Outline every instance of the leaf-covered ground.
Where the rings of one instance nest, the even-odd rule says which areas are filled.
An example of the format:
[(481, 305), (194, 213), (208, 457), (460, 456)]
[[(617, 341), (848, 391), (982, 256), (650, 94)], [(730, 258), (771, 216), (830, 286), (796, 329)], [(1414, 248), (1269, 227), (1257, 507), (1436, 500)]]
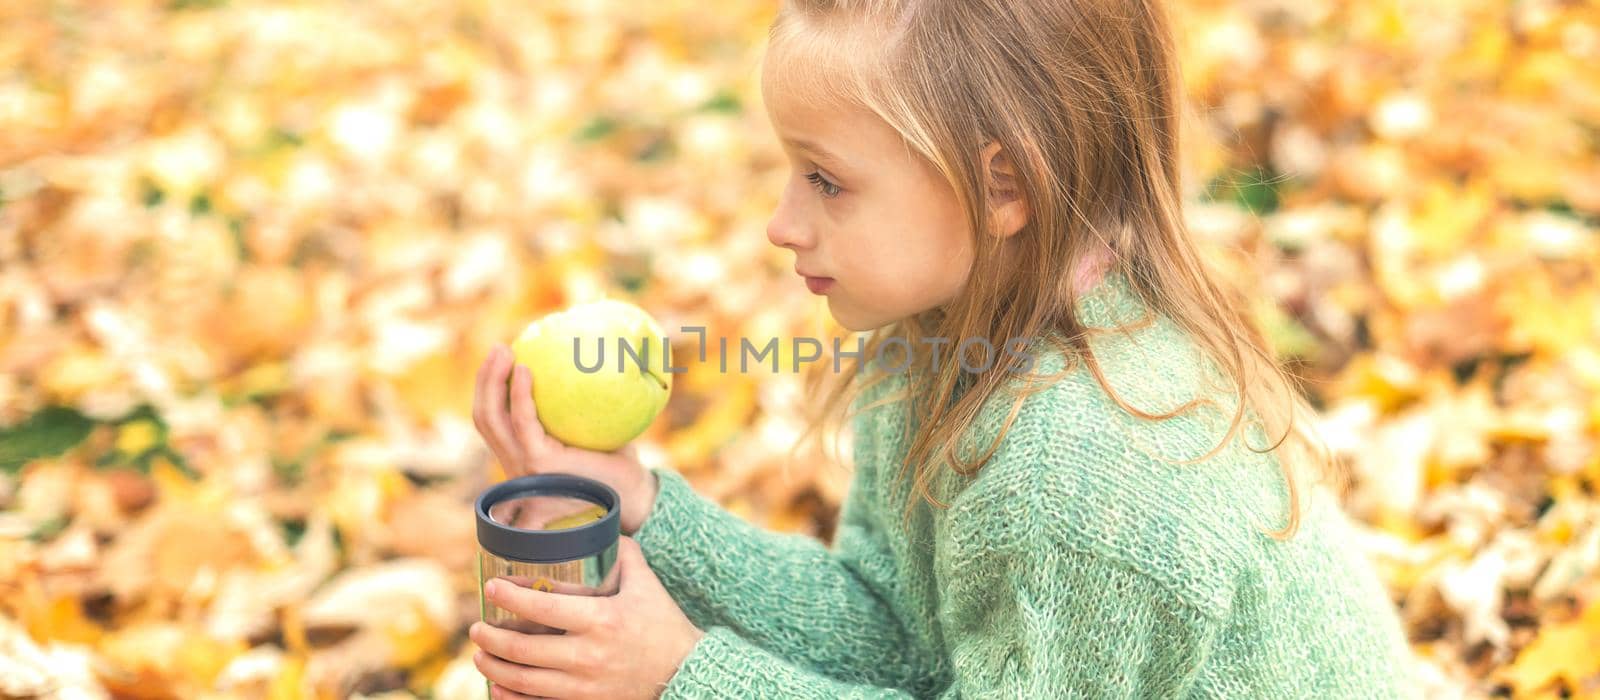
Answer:
[[(0, 697), (481, 697), (464, 627), (477, 616), (470, 498), (501, 475), (470, 423), (471, 378), (484, 354), (540, 314), (604, 292), (638, 301), (666, 326), (705, 325), (711, 339), (788, 337), (832, 328), (763, 233), (787, 170), (761, 110), (754, 70), (775, 2), (387, 0), (357, 2), (0, 2), (0, 556)], [(1186, 84), (1195, 102), (1185, 154), (1194, 230), (1260, 301), (1256, 312), (1321, 409), (1323, 433), (1357, 477), (1346, 503), (1403, 614), (1433, 697), (1600, 697), (1600, 455), (1600, 6), (1593, 2), (1377, 0), (1179, 1)], [(716, 370), (715, 357), (680, 376), (666, 413), (642, 439), (646, 458), (682, 470), (701, 491), (763, 526), (827, 538), (848, 473), (816, 454), (785, 461), (801, 424), (798, 375)]]

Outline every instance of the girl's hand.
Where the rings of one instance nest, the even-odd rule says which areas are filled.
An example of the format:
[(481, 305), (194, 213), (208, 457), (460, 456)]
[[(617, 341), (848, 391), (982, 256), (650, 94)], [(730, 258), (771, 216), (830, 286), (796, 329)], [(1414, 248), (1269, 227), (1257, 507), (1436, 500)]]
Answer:
[(625, 700), (657, 697), (704, 634), (688, 620), (648, 565), (636, 541), (625, 536), (618, 539), (619, 592), (612, 596), (592, 596), (555, 593), (512, 585), (500, 578), (486, 583), (486, 597), (492, 603), (524, 619), (564, 630), (565, 634), (525, 634), (478, 622), (469, 627), (469, 637), (482, 650), (473, 657), (476, 667), (494, 686), (492, 696), (498, 700), (544, 697), (567, 699), (605, 698)]
[[(537, 416), (531, 394), (532, 372), (524, 365), (514, 365), (514, 356), (509, 347), (496, 345), (481, 366), (477, 375), (473, 408), (474, 425), (510, 477), (543, 473), (565, 473), (594, 479), (614, 488), (621, 500), (620, 529), (626, 535), (637, 531), (652, 508), (658, 488), (655, 475), (640, 464), (632, 443), (614, 452), (598, 452), (567, 446), (545, 432)], [(510, 400), (507, 404), (507, 375), (510, 379)]]

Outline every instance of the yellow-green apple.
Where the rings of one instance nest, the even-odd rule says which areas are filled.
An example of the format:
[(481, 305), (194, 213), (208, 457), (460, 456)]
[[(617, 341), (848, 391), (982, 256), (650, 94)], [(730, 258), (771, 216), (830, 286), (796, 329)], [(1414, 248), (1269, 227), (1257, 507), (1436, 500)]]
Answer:
[(546, 432), (566, 445), (597, 451), (614, 451), (643, 433), (666, 404), (671, 388), (670, 358), (661, 328), (647, 312), (631, 303), (614, 299), (603, 299), (575, 305), (532, 321), (511, 345), (516, 362), (529, 368), (532, 375), (532, 397), (539, 420)]

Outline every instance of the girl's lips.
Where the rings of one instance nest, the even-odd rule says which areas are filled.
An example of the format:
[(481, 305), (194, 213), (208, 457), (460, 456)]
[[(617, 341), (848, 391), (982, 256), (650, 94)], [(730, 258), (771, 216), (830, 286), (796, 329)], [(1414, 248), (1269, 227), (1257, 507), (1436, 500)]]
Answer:
[(824, 294), (833, 285), (834, 281), (832, 278), (820, 277), (804, 277), (805, 283), (810, 291), (815, 294)]

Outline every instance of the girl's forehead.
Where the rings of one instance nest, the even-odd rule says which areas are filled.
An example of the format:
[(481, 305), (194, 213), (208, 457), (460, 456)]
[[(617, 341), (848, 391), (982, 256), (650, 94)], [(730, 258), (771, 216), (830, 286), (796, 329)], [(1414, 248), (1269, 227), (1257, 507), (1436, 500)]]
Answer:
[(826, 132), (837, 130), (839, 123), (848, 117), (841, 110), (832, 109), (814, 100), (780, 89), (767, 94), (763, 104), (769, 117), (784, 137), (807, 137), (822, 138)]
[(769, 111), (786, 116), (793, 115), (800, 118), (816, 116), (822, 113), (839, 110), (841, 100), (836, 90), (829, 90), (820, 85), (814, 73), (807, 73), (803, 68), (787, 65), (767, 63), (762, 70), (761, 89), (763, 99)]
[(814, 143), (836, 141), (839, 134), (849, 132), (852, 120), (859, 120), (859, 115), (806, 88), (804, 83), (782, 79), (763, 81), (763, 105), (769, 118), (781, 138), (789, 141), (802, 140)]
[(832, 154), (837, 164), (845, 165), (878, 158), (888, 149), (903, 149), (900, 136), (887, 122), (861, 102), (858, 92), (864, 88), (855, 82), (860, 76), (844, 63), (851, 58), (831, 54), (828, 47), (838, 44), (812, 36), (804, 39), (790, 38), (770, 44), (761, 65), (761, 91), (764, 108), (780, 139), (799, 150), (815, 153), (816, 148), (798, 148), (806, 141)]
[(761, 61), (761, 87), (765, 99), (776, 101), (780, 100), (812, 106), (820, 111), (839, 112), (861, 108), (860, 100), (865, 87), (860, 84), (864, 67), (856, 62), (865, 60), (849, 41), (843, 41), (827, 32), (804, 31), (790, 34), (769, 43)]
[(800, 100), (780, 99), (766, 103), (768, 115), (780, 140), (788, 147), (834, 165), (847, 167), (858, 164), (862, 159), (875, 160), (889, 143), (892, 130), (872, 115), (856, 110), (823, 107)]

